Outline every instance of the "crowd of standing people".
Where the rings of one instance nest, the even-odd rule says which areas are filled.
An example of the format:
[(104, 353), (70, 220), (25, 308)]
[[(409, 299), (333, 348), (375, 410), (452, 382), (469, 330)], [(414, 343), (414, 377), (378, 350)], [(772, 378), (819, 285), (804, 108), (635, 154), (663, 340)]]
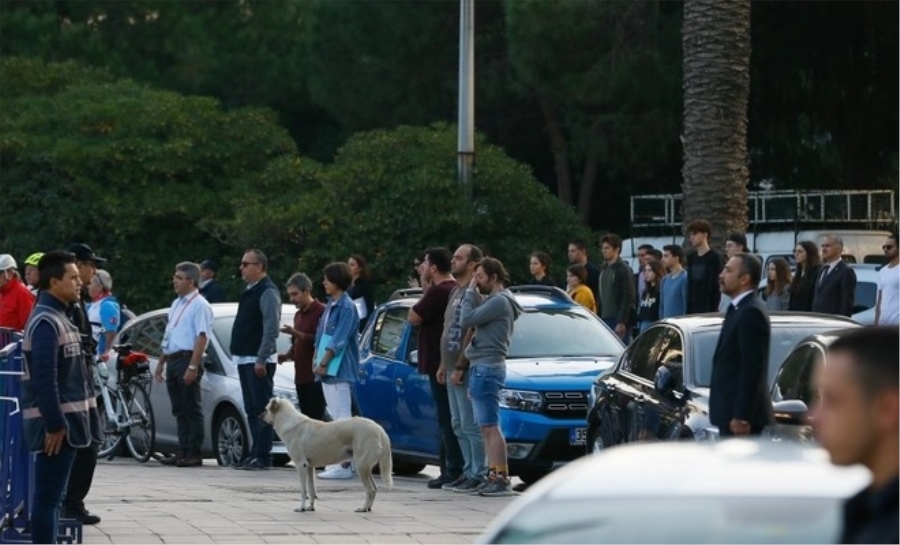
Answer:
[[(761, 260), (749, 252), (744, 234), (729, 234), (724, 257), (709, 246), (710, 223), (699, 219), (686, 226), (693, 252), (687, 255), (679, 245), (640, 248), (637, 274), (621, 259), (622, 239), (613, 233), (600, 238), (601, 265), (590, 263), (585, 241), (569, 241), (566, 289), (573, 299), (593, 312), (626, 343), (659, 319), (700, 312), (724, 311), (725, 319), (714, 355), (709, 416), (722, 435), (756, 435), (771, 421), (770, 406), (759, 399), (766, 396), (770, 310), (810, 311), (849, 316), (854, 309), (855, 272), (841, 260), (843, 241), (836, 235), (825, 236), (820, 246), (803, 240), (795, 247), (796, 270), (781, 258), (772, 259), (763, 273)], [(60, 506), (64, 515), (92, 525), (101, 520), (83, 505), (93, 478), (101, 432), (91, 362), (106, 359), (123, 321), (122, 309), (112, 292), (114, 281), (90, 246), (79, 242), (62, 251), (32, 254), (25, 261), (25, 283), (12, 256), (0, 254), (0, 327), (24, 330), (25, 376), (22, 395), (26, 442), (36, 454), (36, 486), (33, 515), (47, 535), (35, 532), (36, 540), (55, 535)], [(409, 310), (408, 321), (418, 328), (418, 369), (428, 377), (437, 410), (441, 473), (428, 487), (496, 497), (512, 493), (504, 438), (499, 426), (500, 394), (505, 378), (507, 352), (520, 307), (508, 289), (510, 278), (504, 265), (473, 244), (462, 244), (454, 251), (431, 247), (417, 256), (410, 284), (422, 287), (423, 297)], [(252, 440), (252, 452), (234, 467), (245, 471), (271, 468), (272, 428), (256, 418), (272, 395), (277, 364), (293, 360), (300, 410), (314, 418), (348, 419), (354, 413), (353, 388), (359, 356), (357, 338), (375, 308), (371, 272), (362, 254), (326, 266), (322, 272), (327, 303), (316, 300), (309, 275), (296, 272), (284, 286), (297, 311), (292, 325), (281, 326), (281, 290), (268, 275), (268, 259), (260, 249), (248, 249), (239, 262), (243, 288), (229, 346), (236, 363)], [(212, 329), (212, 303), (226, 300), (214, 261), (176, 263), (172, 279), (174, 293), (155, 378), (165, 382), (178, 428), (179, 451), (161, 463), (185, 468), (202, 465), (201, 363)], [(875, 323), (896, 325), (900, 319), (900, 283), (897, 234), (892, 234), (882, 247), (889, 262), (880, 271)], [(537, 250), (529, 256), (530, 284), (551, 285), (549, 254)], [(326, 467), (319, 478), (349, 479), (355, 470), (347, 463)], [(291, 350), (278, 355), (275, 342), (281, 333), (291, 336)]]

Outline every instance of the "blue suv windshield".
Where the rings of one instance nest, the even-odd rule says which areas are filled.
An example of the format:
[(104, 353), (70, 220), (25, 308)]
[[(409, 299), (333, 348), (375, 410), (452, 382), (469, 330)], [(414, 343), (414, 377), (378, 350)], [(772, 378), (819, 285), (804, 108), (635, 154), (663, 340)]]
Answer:
[(526, 309), (516, 320), (508, 358), (530, 358), (618, 356), (623, 350), (621, 343), (597, 318), (580, 308), (552, 308), (548, 309)]

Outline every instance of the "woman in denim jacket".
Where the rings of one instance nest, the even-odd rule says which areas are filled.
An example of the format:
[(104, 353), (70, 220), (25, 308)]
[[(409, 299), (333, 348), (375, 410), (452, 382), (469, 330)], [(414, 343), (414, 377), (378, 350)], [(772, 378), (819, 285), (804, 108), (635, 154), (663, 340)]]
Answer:
[[(357, 339), (359, 320), (355, 306), (346, 291), (353, 279), (348, 265), (342, 262), (336, 262), (325, 266), (323, 283), (326, 293), (330, 298), (317, 329), (316, 338), (315, 373), (322, 382), (328, 411), (334, 421), (351, 417), (351, 389), (356, 380), (356, 371), (359, 361), (359, 349)], [(328, 479), (340, 479), (353, 477), (351, 468), (338, 465), (328, 466), (318, 477)], [(334, 358), (340, 358), (340, 363), (333, 365)]]

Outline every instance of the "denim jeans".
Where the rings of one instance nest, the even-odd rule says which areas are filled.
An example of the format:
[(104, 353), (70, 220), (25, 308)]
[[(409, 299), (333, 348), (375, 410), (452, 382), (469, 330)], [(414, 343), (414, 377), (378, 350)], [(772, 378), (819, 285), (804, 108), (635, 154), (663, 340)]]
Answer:
[(34, 494), (31, 512), (32, 543), (57, 543), (60, 508), (71, 470), (75, 457), (76, 451), (65, 442), (65, 438), (60, 453), (54, 456), (49, 456), (41, 452), (35, 455), (34, 474)]
[(201, 404), (201, 393), (199, 381), (201, 376), (198, 372), (196, 381), (191, 385), (185, 385), (184, 375), (190, 362), (190, 356), (183, 356), (169, 361), (166, 367), (166, 384), (172, 407), (172, 413), (176, 420), (180, 455), (200, 455), (204, 436), (204, 428)]
[(470, 368), (469, 391), (477, 424), (482, 427), (499, 425), (500, 401), (500, 391), (505, 383), (506, 373), (505, 365), (491, 365), (471, 364)]
[(438, 422), (439, 445), (440, 449), (439, 455), (442, 477), (451, 478), (456, 478), (462, 475), (465, 463), (458, 439), (453, 429), (449, 402), (448, 389), (445, 385), (438, 383), (436, 373), (429, 373), (430, 388), (435, 402)]
[[(618, 321), (616, 318), (602, 318), (602, 320), (614, 333)], [(626, 330), (625, 335), (622, 340), (625, 345), (629, 344), (631, 339), (631, 330), (630, 326), (626, 326)]]
[(486, 461), (486, 454), (483, 436), (475, 420), (473, 406), (468, 394), (468, 387), (469, 373), (465, 372), (462, 385), (450, 384), (448, 375), (448, 393), (452, 427), (458, 441), (464, 460), (464, 468), (463, 473), (470, 478), (482, 478), (487, 475), (488, 467)]
[(266, 367), (267, 373), (265, 377), (256, 377), (254, 364), (244, 364), (238, 365), (238, 372), (241, 386), (244, 408), (248, 421), (250, 434), (252, 438), (251, 458), (255, 458), (262, 464), (271, 465), (272, 461), (271, 451), (274, 433), (272, 426), (262, 421), (259, 417), (264, 411), (267, 404), (273, 396), (273, 379), (277, 364), (267, 363)]

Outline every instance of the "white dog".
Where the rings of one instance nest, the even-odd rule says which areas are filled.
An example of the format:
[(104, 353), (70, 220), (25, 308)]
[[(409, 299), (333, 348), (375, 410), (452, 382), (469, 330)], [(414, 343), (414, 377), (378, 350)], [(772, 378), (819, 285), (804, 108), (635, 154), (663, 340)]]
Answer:
[[(377, 490), (373, 474), (374, 465), (379, 465), (383, 484), (389, 489), (393, 487), (391, 449), (389, 437), (382, 427), (370, 419), (357, 417), (331, 422), (318, 421), (302, 414), (287, 399), (271, 398), (261, 418), (271, 425), (286, 445), (287, 450), (299, 473), (301, 484), (301, 505), (294, 510), (299, 512), (314, 511), (317, 497), (314, 468), (352, 460), (366, 491), (365, 504), (355, 512), (370, 512)], [(310, 499), (310, 506), (306, 507), (306, 500)]]

